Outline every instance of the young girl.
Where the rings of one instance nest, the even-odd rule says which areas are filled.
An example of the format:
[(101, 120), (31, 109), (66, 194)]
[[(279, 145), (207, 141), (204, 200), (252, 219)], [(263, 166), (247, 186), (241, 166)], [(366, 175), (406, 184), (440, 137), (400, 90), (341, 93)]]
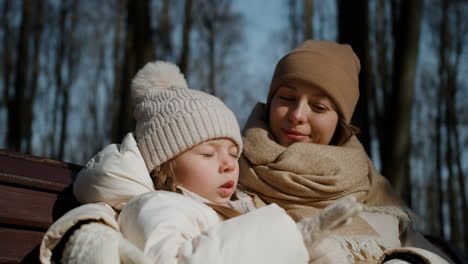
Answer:
[[(73, 210), (60, 219), (48, 230), (41, 246), (41, 261), (46, 264), (53, 258), (60, 259), (65, 263), (115, 263), (150, 263), (307, 263), (310, 254), (314, 254), (315, 246), (329, 231), (342, 225), (361, 208), (353, 199), (345, 199), (330, 207), (317, 217), (305, 219), (297, 224), (283, 210), (274, 204), (266, 206), (253, 194), (236, 191), (239, 174), (238, 158), (242, 149), (242, 142), (239, 128), (234, 114), (216, 97), (188, 88), (182, 75), (175, 65), (163, 62), (148, 64), (138, 72), (132, 83), (136, 124), (135, 137), (128, 133), (120, 146), (110, 145), (95, 156), (78, 176), (74, 184), (74, 194), (81, 203), (90, 203)], [(64, 246), (63, 254), (59, 253), (59, 240)], [(122, 236), (111, 228), (122, 231)]]
[(303, 43), (280, 60), (276, 66), (266, 104), (257, 104), (248, 121), (243, 139), (244, 149), (240, 162), (240, 184), (251, 192), (256, 194), (267, 204), (276, 203), (297, 221), (317, 215), (328, 205), (346, 195), (353, 195), (364, 207), (364, 211), (353, 219), (352, 224), (335, 230), (330, 238), (336, 242), (334, 246), (328, 247), (320, 257), (311, 256), (311, 263), (322, 263), (324, 258), (328, 258), (327, 263), (378, 263), (395, 258), (400, 258), (399, 263), (405, 263), (417, 260), (423, 263), (447, 263), (436, 254), (444, 255), (429, 243), (420, 235), (409, 230), (410, 211), (392, 189), (389, 183), (378, 173), (355, 135), (356, 129), (350, 123), (359, 95), (358, 76), (360, 69), (359, 60), (349, 45), (342, 45), (334, 42), (309, 40)]

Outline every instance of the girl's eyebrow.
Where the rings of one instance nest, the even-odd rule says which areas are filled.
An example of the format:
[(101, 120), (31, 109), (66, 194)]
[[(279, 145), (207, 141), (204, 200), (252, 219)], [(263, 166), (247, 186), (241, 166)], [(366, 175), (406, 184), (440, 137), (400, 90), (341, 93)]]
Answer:
[(238, 149), (237, 145), (233, 144), (229, 146), (229, 150), (236, 149), (234, 150), (238, 151)]
[[(206, 142), (208, 144), (205, 144), (213, 147), (223, 146), (222, 145), (224, 144), (220, 142), (218, 142), (215, 140)], [(231, 145), (230, 143), (228, 149), (229, 147), (229, 149), (233, 147), (236, 148), (237, 148), (237, 145), (235, 143), (231, 142)]]

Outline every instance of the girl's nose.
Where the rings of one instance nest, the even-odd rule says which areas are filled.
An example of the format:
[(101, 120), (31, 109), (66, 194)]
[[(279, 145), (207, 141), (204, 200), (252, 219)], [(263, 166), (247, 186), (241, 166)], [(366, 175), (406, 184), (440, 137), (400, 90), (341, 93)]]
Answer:
[(232, 157), (228, 154), (227, 154), (222, 158), (221, 163), (219, 169), (221, 174), (222, 173), (228, 173), (234, 171), (235, 167), (235, 163), (238, 161), (236, 159)]
[(299, 100), (297, 103), (291, 106), (290, 112), (289, 115), (289, 120), (294, 124), (302, 124), (306, 122), (308, 107), (309, 107), (307, 101), (303, 99)]

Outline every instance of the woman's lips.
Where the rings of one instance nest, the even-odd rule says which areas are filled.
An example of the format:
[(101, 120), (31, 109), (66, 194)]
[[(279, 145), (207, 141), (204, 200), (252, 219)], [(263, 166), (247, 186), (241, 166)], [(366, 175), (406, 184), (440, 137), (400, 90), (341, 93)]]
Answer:
[(218, 190), (223, 194), (221, 195), (227, 196), (231, 195), (234, 191), (234, 182), (233, 180), (229, 180), (219, 187), (218, 186)]
[(309, 136), (307, 135), (302, 133), (294, 130), (286, 129), (282, 129), (283, 132), (285, 136), (291, 139), (300, 141), (305, 139)]

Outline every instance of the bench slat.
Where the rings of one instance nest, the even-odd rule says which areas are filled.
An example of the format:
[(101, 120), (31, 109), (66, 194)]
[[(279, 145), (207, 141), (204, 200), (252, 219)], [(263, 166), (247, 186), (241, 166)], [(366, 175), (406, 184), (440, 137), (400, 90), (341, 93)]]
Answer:
[(40, 243), (45, 232), (49, 226), (66, 212), (79, 205), (72, 193), (72, 181), (83, 166), (0, 149), (0, 264), (7, 263), (39, 263), (38, 256)]
[(0, 237), (2, 238), (0, 241), (0, 263), (20, 263), (23, 259), (23, 262), (28, 263), (39, 263), (38, 258), (38, 246), (40, 243), (44, 234), (43, 232), (34, 231), (17, 229), (12, 229), (0, 227)]
[(0, 209), (0, 223), (18, 226), (24, 226), (46, 230), (52, 223), (53, 208), (54, 204), (57, 199), (57, 194), (19, 188), (11, 186), (0, 185)]
[(57, 193), (63, 190), (72, 183), (73, 179), (81, 168), (82, 167), (70, 164), (47, 159), (31, 158), (27, 159), (19, 154), (16, 154), (19, 156), (7, 155), (0, 150), (0, 182), (23, 186), (34, 189), (41, 189)]

